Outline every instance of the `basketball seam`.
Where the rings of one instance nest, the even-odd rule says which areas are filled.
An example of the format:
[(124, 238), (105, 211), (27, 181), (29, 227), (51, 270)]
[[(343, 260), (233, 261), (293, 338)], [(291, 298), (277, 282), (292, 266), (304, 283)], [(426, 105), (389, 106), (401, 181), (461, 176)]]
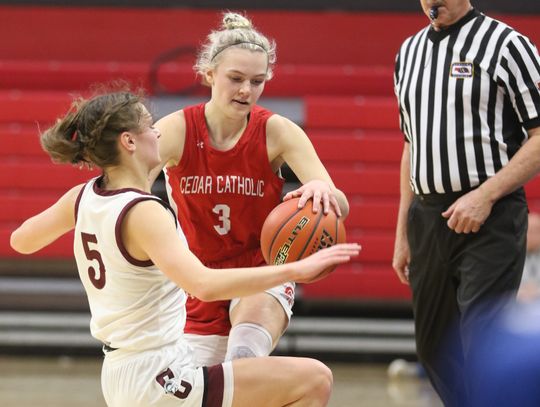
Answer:
[(323, 214), (322, 210), (320, 210), (319, 215), (317, 219), (316, 223), (313, 228), (312, 231), (309, 236), (304, 247), (300, 253), (296, 260), (297, 260), (301, 259), (306, 249), (309, 245), (313, 236), (315, 233), (320, 222), (322, 218)]
[(301, 208), (297, 208), (295, 212), (286, 219), (279, 227), (274, 234), (274, 236), (269, 246), (268, 252), (268, 256), (267, 256), (271, 263), (269, 264), (274, 264), (274, 259), (271, 258), (271, 254), (273, 246), (279, 234), (286, 224), (295, 216), (301, 211)]
[(339, 218), (336, 213), (335, 230), (335, 242), (337, 245), (339, 238)]

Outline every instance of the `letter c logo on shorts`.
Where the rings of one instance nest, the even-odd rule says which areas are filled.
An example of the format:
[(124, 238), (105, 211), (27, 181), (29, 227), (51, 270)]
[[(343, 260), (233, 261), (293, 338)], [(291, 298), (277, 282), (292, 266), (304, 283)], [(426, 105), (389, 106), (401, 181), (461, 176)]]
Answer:
[(186, 399), (190, 393), (192, 389), (192, 385), (184, 380), (180, 380), (180, 383), (174, 379), (174, 374), (168, 367), (166, 370), (156, 377), (156, 381), (162, 386), (167, 394), (171, 394), (180, 399)]

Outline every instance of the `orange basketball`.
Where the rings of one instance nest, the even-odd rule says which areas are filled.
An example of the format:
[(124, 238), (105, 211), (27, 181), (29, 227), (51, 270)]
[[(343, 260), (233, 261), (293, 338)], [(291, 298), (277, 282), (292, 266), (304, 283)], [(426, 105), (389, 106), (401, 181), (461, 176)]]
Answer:
[(343, 223), (332, 209), (326, 216), (321, 209), (317, 214), (312, 212), (312, 202), (311, 198), (302, 209), (298, 209), (299, 198), (294, 198), (280, 204), (273, 209), (264, 222), (261, 233), (261, 248), (265, 261), (269, 264), (283, 264), (301, 259), (323, 248), (345, 242), (346, 234)]

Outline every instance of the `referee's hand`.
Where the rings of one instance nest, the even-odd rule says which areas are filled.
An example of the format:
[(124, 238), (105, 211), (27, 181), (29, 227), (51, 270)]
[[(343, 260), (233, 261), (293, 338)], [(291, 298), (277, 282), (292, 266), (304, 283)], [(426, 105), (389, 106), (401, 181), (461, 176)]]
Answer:
[(409, 285), (409, 273), (410, 251), (408, 243), (406, 238), (399, 238), (401, 239), (396, 239), (393, 258), (392, 262), (392, 266), (396, 273), (401, 283)]
[(448, 227), (457, 233), (474, 233), (478, 232), (491, 212), (492, 204), (479, 189), (475, 189), (456, 200), (447, 210), (442, 213), (442, 216), (447, 219), (447, 223)]

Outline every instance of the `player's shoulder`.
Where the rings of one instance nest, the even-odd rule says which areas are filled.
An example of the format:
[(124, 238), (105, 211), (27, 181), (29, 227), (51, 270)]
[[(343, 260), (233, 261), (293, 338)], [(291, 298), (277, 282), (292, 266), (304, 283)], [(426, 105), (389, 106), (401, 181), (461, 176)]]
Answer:
[(156, 121), (155, 126), (161, 131), (171, 129), (185, 128), (185, 116), (184, 109), (181, 109), (174, 112), (168, 114)]
[(70, 205), (75, 203), (79, 200), (81, 195), (82, 195), (83, 190), (87, 184), (86, 183), (82, 183), (75, 186), (66, 192), (64, 194), (60, 199), (59, 202), (66, 202), (70, 204)]
[(274, 131), (286, 131), (296, 126), (294, 122), (288, 118), (278, 114), (274, 114), (268, 118), (267, 125), (267, 130)]
[(139, 196), (141, 197), (136, 197), (126, 204), (125, 216), (126, 222), (135, 224), (138, 227), (143, 229), (149, 227), (155, 228), (160, 226), (164, 222), (168, 222), (174, 219), (174, 214), (168, 204), (159, 198), (151, 196)]
[(75, 197), (75, 198), (80, 194), (82, 190), (87, 184), (86, 183), (82, 183), (73, 187), (69, 190), (67, 191), (65, 195), (71, 197), (71, 198)]
[(267, 139), (272, 140), (280, 144), (284, 143), (286, 144), (299, 137), (305, 134), (303, 130), (296, 124), (290, 119), (280, 115), (275, 114), (269, 118), (266, 125), (266, 131)]
[(151, 195), (138, 195), (140, 196), (135, 196), (126, 204), (133, 210), (143, 213), (149, 212), (163, 213), (169, 211), (169, 208), (167, 203), (161, 199), (155, 196)]

